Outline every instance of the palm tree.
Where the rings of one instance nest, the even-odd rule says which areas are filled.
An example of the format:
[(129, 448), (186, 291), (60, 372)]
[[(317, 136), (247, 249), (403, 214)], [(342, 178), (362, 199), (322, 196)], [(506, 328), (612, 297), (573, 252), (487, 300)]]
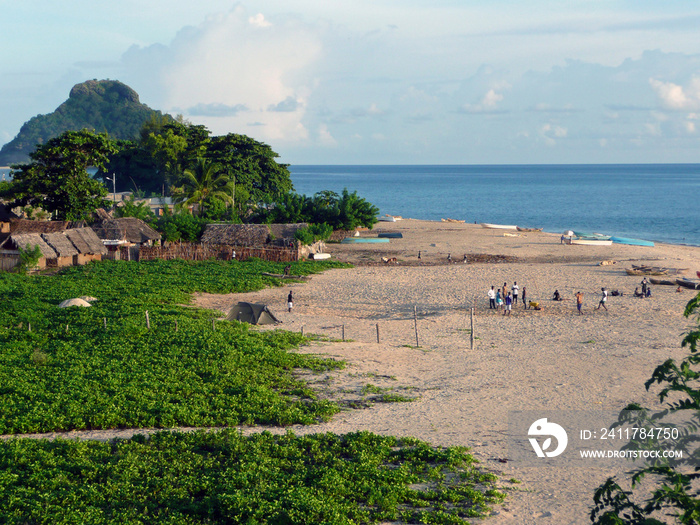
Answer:
[(184, 178), (182, 201), (186, 206), (196, 204), (198, 208), (198, 214), (201, 214), (205, 205), (213, 199), (218, 199), (224, 202), (232, 202), (233, 183), (227, 174), (220, 172), (220, 166), (203, 158), (197, 158), (193, 169), (186, 169), (183, 174)]

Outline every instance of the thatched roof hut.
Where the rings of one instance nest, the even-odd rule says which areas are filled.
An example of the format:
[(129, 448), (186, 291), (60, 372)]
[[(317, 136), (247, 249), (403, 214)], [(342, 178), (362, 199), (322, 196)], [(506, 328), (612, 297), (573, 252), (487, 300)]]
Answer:
[(299, 223), (296, 224), (207, 224), (201, 238), (201, 243), (213, 245), (220, 244), (238, 246), (246, 246), (250, 247), (263, 246), (272, 242), (285, 244), (294, 239), (294, 232), (298, 229), (309, 225), (305, 223)]
[(108, 219), (100, 221), (94, 224), (92, 228), (100, 239), (114, 241), (124, 241), (134, 244), (148, 244), (161, 238), (160, 234), (140, 219), (132, 217), (123, 217), (125, 218)]
[(58, 255), (60, 257), (72, 257), (80, 253), (67, 236), (62, 233), (46, 233), (41, 235), (48, 245), (52, 247)]
[(3, 248), (8, 249), (12, 246), (26, 250), (31, 249), (35, 246), (39, 246), (42, 256), (46, 259), (53, 259), (59, 256), (54, 249), (37, 233), (21, 234), (16, 234), (12, 233), (9, 238), (2, 246)]
[(268, 224), (271, 233), (274, 238), (279, 239), (283, 239), (286, 241), (290, 241), (294, 240), (296, 231), (302, 228), (308, 227), (310, 225), (307, 223), (291, 223), (287, 224)]
[(81, 254), (107, 254), (108, 250), (97, 235), (92, 228), (80, 228), (76, 229), (66, 230), (64, 233)]
[(43, 221), (23, 219), (11, 220), (11, 233), (17, 234), (40, 233), (38, 234), (48, 233), (61, 232), (71, 228), (82, 228), (87, 226), (86, 221)]

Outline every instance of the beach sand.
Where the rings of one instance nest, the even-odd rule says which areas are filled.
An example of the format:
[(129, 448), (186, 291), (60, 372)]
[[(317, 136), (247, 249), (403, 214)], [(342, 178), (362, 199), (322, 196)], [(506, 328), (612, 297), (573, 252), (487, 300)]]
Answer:
[[(326, 250), (334, 259), (356, 263), (355, 269), (331, 270), (304, 282), (247, 294), (216, 295), (196, 294), (195, 305), (224, 312), (239, 300), (266, 303), (282, 322), (281, 329), (319, 334), (346, 342), (317, 342), (300, 350), (346, 360), (347, 368), (324, 376), (309, 378), (324, 395), (349, 407), (367, 404), (367, 408), (344, 410), (325, 425), (291, 427), (296, 434), (323, 432), (344, 433), (363, 430), (385, 435), (413, 436), (439, 446), (467, 445), (484, 466), (505, 479), (515, 478), (520, 482), (484, 524), (587, 524), (594, 491), (610, 475), (625, 476), (620, 467), (595, 464), (588, 468), (532, 467), (509, 458), (507, 438), (509, 411), (525, 410), (618, 411), (633, 401), (656, 408), (658, 389), (645, 390), (644, 383), (665, 359), (685, 356), (679, 342), (691, 323), (681, 315), (694, 292), (669, 286), (652, 286), (653, 297), (641, 300), (631, 295), (643, 277), (629, 276), (623, 271), (634, 263), (682, 269), (688, 278), (700, 269), (700, 248), (658, 244), (654, 248), (617, 245), (602, 247), (564, 245), (557, 234), (506, 232), (463, 223), (404, 220), (393, 223), (382, 223), (361, 235), (374, 236), (380, 231), (402, 232), (403, 237), (386, 244), (328, 244)], [(544, 307), (541, 311), (526, 310), (518, 303), (509, 318), (488, 309), (487, 289), (515, 282)], [(361, 388), (369, 384), (398, 395), (417, 398), (413, 402), (369, 403)], [(61, 435), (102, 439), (131, 436), (135, 431), (101, 431)], [(601, 287), (625, 293), (607, 300), (608, 311), (592, 309), (598, 304)], [(584, 292), (583, 316), (577, 315), (574, 294)], [(475, 341), (472, 349), (469, 332), (472, 306), (475, 310)], [(294, 309), (286, 312), (287, 291), (294, 290)], [(555, 288), (566, 298), (561, 302), (550, 301)], [(398, 264), (383, 264), (381, 257), (397, 257)], [(418, 346), (414, 321), (414, 307), (417, 314)], [(473, 263), (461, 263), (465, 253)], [(617, 261), (610, 265), (598, 265), (602, 261)]]

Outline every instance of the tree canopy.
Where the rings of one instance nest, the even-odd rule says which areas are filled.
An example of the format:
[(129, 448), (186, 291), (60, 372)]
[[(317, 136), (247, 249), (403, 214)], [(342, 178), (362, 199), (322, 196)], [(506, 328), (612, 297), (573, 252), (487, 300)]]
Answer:
[(96, 208), (104, 206), (107, 191), (103, 184), (93, 178), (87, 171), (89, 167), (103, 168), (107, 161), (109, 155), (116, 151), (116, 147), (106, 134), (97, 134), (84, 130), (66, 132), (38, 147), (30, 156), (31, 163), (12, 166), (12, 181), (0, 196), (11, 200), (10, 206), (39, 206), (59, 220), (79, 220), (89, 218)]
[(313, 197), (291, 193), (282, 196), (272, 205), (260, 212), (260, 219), (264, 222), (292, 223), (307, 222), (318, 224), (328, 224), (334, 229), (351, 230), (359, 226), (371, 228), (376, 224), (379, 209), (364, 199), (358, 196), (356, 192), (350, 193), (346, 187), (340, 196), (332, 191), (317, 192)]
[(193, 125), (182, 120), (165, 121), (154, 118), (144, 124), (139, 140), (120, 143), (120, 151), (113, 156), (105, 172), (98, 175), (104, 179), (111, 173), (117, 173), (117, 191), (139, 190), (145, 193), (169, 194), (173, 187), (182, 186), (185, 180), (185, 170), (194, 168), (199, 158), (206, 158), (209, 162), (219, 165), (221, 170), (235, 186), (237, 200), (242, 197), (253, 202), (273, 202), (293, 189), (291, 178), (287, 165), (275, 162), (279, 155), (267, 145), (244, 135), (232, 134), (212, 137), (205, 126)]

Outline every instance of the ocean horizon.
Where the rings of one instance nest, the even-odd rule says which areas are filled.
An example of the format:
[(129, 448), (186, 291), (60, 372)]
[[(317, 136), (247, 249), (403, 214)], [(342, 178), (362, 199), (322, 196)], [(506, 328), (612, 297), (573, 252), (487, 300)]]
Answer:
[(564, 164), (526, 165), (289, 165), (295, 192), (310, 196), (324, 189), (340, 193), (345, 187), (378, 207), (381, 215), (388, 214), (409, 218), (438, 221), (447, 218), (479, 223), (515, 224), (519, 226), (542, 228), (547, 232), (561, 233), (568, 230), (577, 230), (677, 244), (700, 245), (700, 164)]

